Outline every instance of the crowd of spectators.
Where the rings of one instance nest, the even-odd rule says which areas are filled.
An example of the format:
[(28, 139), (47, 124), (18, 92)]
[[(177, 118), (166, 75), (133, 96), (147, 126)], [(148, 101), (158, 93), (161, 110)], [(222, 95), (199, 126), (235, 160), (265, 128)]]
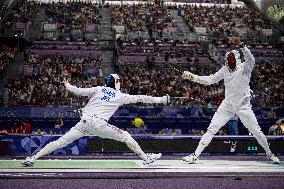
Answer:
[(59, 34), (59, 39), (67, 35), (71, 40), (77, 38), (81, 39), (86, 31), (88, 25), (96, 25), (100, 23), (99, 18), (99, 4), (93, 4), (90, 2), (70, 2), (65, 3), (61, 2), (55, 2), (42, 5), (48, 18), (45, 23), (50, 24), (55, 24), (57, 30)]
[[(33, 19), (35, 15), (39, 10), (41, 5), (34, 1), (30, 1), (24, 0), (22, 1), (17, 1), (16, 3), (10, 11), (3, 19), (2, 24), (3, 28), (8, 29), (14, 28), (16, 30), (21, 30), (25, 27), (27, 28), (33, 24)], [(10, 32), (12, 31), (7, 31)]]
[(7, 46), (3, 45), (0, 48), (0, 79), (3, 78), (3, 74), (5, 73), (7, 68), (13, 61), (14, 57), (17, 52), (17, 49), (15, 48), (11, 48)]
[(256, 64), (255, 70), (256, 68), (258, 77), (254, 79), (253, 79), (250, 84), (251, 87), (254, 92), (253, 97), (253, 101), (257, 107), (282, 107), (283, 109), (284, 99), (284, 83), (283, 79), (284, 75), (282, 71), (279, 70), (284, 70), (284, 66), (283, 64), (284, 62), (280, 63), (262, 62), (263, 63)]
[[(181, 99), (172, 101), (172, 106), (181, 107), (191, 107), (194, 105), (199, 105), (206, 106), (210, 109), (219, 105), (223, 99), (223, 86), (219, 85), (206, 86), (204, 85), (199, 85), (193, 82), (189, 82), (182, 79), (179, 73), (174, 72), (172, 69), (154, 69), (148, 70), (144, 68), (140, 67), (133, 67), (125, 66), (125, 70), (121, 70), (120, 76), (121, 75), (123, 81), (121, 90), (126, 93), (133, 94), (133, 95), (144, 94), (155, 96), (162, 96), (166, 94), (175, 97), (186, 97), (185, 99)], [(216, 70), (216, 68), (210, 67), (197, 67), (193, 65), (190, 67), (190, 71), (202, 75), (208, 75), (214, 73)]]
[(13, 124), (8, 132), (12, 134), (31, 134), (32, 130), (30, 122), (27, 120), (23, 120), (20, 122), (14, 122), (14, 124)]
[[(92, 77), (88, 75), (83, 74), (82, 68), (86, 64), (90, 63), (95, 67), (100, 68), (101, 64), (97, 59), (86, 58), (86, 59), (75, 58), (71, 60), (70, 59), (58, 56), (44, 58), (35, 56), (30, 56), (27, 65), (32, 66), (33, 70), (16, 79), (7, 87), (9, 91), (9, 103), (11, 106), (30, 105), (56, 105), (81, 106), (85, 104), (87, 99), (75, 96), (67, 92), (59, 82), (64, 78), (70, 78), (71, 82), (75, 85), (83, 87), (90, 87), (99, 85), (103, 85), (102, 77), (101, 73)], [(224, 97), (224, 88), (222, 84), (216, 84), (209, 86), (201, 85), (194, 82), (190, 82), (182, 79), (178, 73), (169, 68), (160, 69), (156, 67), (149, 69), (143, 66), (131, 66), (125, 65), (120, 68), (120, 74), (122, 78), (122, 87), (121, 91), (127, 93), (135, 95), (142, 94), (156, 96), (162, 96), (166, 94), (175, 97), (187, 97), (183, 99), (177, 99), (172, 101), (170, 107), (188, 107), (201, 106), (210, 109), (215, 108), (219, 106)], [(284, 101), (284, 97), (283, 93), (284, 83), (280, 78), (283, 78), (283, 73), (278, 71), (283, 69), (283, 64), (275, 64), (268, 62), (256, 64), (257, 77), (252, 79), (250, 84), (253, 91), (252, 102), (254, 106), (261, 107), (274, 107), (279, 108), (283, 107)], [(209, 75), (216, 72), (219, 68), (218, 66), (206, 66), (190, 64), (188, 68), (184, 68), (199, 75)]]
[[(64, 86), (60, 82), (65, 78), (69, 79), (72, 84), (82, 87), (90, 87), (100, 85), (102, 85), (101, 61), (97, 58), (71, 58), (60, 56), (53, 56), (41, 57), (33, 55), (30, 55), (27, 60), (25, 67), (24, 65), (23, 75), (13, 80), (6, 88), (8, 91), (9, 99), (9, 103), (11, 106), (32, 105), (38, 106), (39, 105), (47, 106), (51, 105), (60, 106), (64, 105), (73, 106), (78, 106), (85, 105), (87, 99), (80, 97), (78, 97), (67, 92)], [(97, 70), (98, 72), (94, 74), (87, 73), (89, 69)], [(84, 67), (87, 66), (86, 72), (84, 72)]]
[[(139, 4), (137, 5), (125, 5), (117, 6), (113, 5), (109, 7), (110, 12), (112, 16), (112, 25), (126, 26), (127, 31), (134, 31), (139, 33), (146, 32), (151, 39), (157, 32), (159, 37), (162, 37), (163, 31), (170, 27), (176, 28), (177, 24), (173, 17), (172, 17), (168, 8), (163, 6), (150, 4)], [(142, 35), (137, 35), (140, 36)]]
[(164, 62), (179, 63), (193, 62), (200, 63), (198, 62), (204, 63), (208, 63), (210, 62), (208, 58), (208, 53), (207, 49), (200, 46), (200, 44), (194, 43), (190, 43), (186, 41), (159, 41), (153, 42), (136, 40), (132, 41), (122, 40), (118, 39), (117, 44), (115, 56), (117, 57), (117, 62), (118, 66), (126, 64), (137, 63), (145, 63), (150, 67), (157, 63), (166, 63)]
[(188, 3), (207, 3), (222, 4), (230, 4), (231, 2), (231, 0), (173, 0), (173, 2), (177, 2)]
[(249, 9), (245, 6), (241, 7), (236, 7), (232, 8), (228, 7), (219, 7), (215, 6), (211, 7), (203, 6), (187, 5), (183, 5), (184, 14), (184, 18), (193, 32), (195, 27), (204, 27), (208, 30), (206, 31), (215, 38), (225, 38), (229, 36), (238, 36), (239, 32), (246, 31), (246, 29), (253, 31), (260, 29), (268, 29), (273, 28), (269, 21), (265, 20), (260, 13), (253, 10)]
[[(167, 63), (185, 56), (186, 69), (200, 75), (208, 75), (217, 71), (219, 67), (213, 64), (207, 67), (195, 64), (201, 56), (208, 57), (207, 49), (203, 47), (189, 48), (178, 47), (177, 44), (188, 44), (184, 41), (171, 41), (161, 42), (136, 39), (128, 41), (118, 39), (116, 53), (118, 60), (121, 55), (141, 54), (145, 55), (145, 61), (147, 68), (143, 67), (117, 64), (123, 80), (122, 91), (131, 94), (146, 94), (157, 96), (167, 94), (174, 96), (187, 97), (184, 99), (173, 101), (171, 106), (187, 106), (200, 105), (210, 108), (217, 107), (223, 99), (224, 87), (219, 84), (208, 86), (200, 85), (193, 82), (188, 82), (181, 79), (178, 74), (169, 69), (160, 69), (154, 64), (159, 57)], [(61, 56), (43, 56), (29, 55), (23, 67), (23, 75), (11, 82), (7, 89), (9, 93), (10, 105), (66, 105), (75, 106), (84, 105), (85, 99), (80, 100), (66, 92), (60, 82), (65, 77), (70, 78), (72, 83), (83, 87), (103, 85), (100, 60), (93, 58), (68, 58)], [(184, 16), (190, 27), (205, 27), (211, 32), (224, 36), (236, 35), (234, 28), (248, 27), (254, 31), (256, 25), (261, 28), (270, 28), (269, 24), (260, 17), (258, 13), (245, 7), (233, 8), (212, 6), (214, 7), (183, 5)], [(112, 25), (125, 25), (127, 30), (135, 32), (146, 31), (151, 36), (152, 31), (161, 31), (168, 27), (178, 27), (167, 7), (155, 4), (141, 4), (137, 5), (113, 5), (108, 7), (112, 17)], [(74, 30), (79, 30), (83, 32), (87, 24), (99, 24), (98, 5), (85, 2), (70, 2), (66, 3), (59, 2), (40, 5), (48, 17), (47, 23), (56, 24), (58, 30), (61, 34), (70, 33)], [(258, 80), (252, 80), (251, 85), (255, 93), (252, 101), (258, 106), (266, 106), (280, 107), (283, 103), (283, 81), (278, 79), (283, 77), (283, 73), (278, 71), (284, 69), (282, 64), (262, 63), (255, 66), (260, 75)], [(26, 12), (35, 6), (32, 12), (39, 10), (35, 2), (27, 2), (25, 6)], [(205, 3), (231, 3), (228, 1), (204, 0)], [(61, 44), (62, 48), (74, 48), (78, 51), (78, 46), (65, 46)], [(1, 62), (4, 56), (4, 62), (12, 57), (5, 55), (1, 55)], [(171, 47), (162, 47), (164, 43), (171, 43)], [(278, 56), (280, 51), (268, 50)], [(57, 44), (48, 44), (53, 48)], [(93, 69), (97, 71), (88, 72)], [(267, 51), (261, 53), (265, 55)]]

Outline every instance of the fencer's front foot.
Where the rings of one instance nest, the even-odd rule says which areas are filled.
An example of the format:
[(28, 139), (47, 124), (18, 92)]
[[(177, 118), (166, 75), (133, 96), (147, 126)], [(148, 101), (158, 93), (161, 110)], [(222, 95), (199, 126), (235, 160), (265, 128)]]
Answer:
[(22, 160), (21, 164), (26, 167), (32, 167), (34, 165), (34, 161), (36, 160), (32, 159), (34, 158), (28, 157), (23, 161)]
[(148, 165), (152, 164), (157, 161), (157, 160), (161, 158), (162, 154), (161, 153), (157, 154), (151, 153), (149, 154), (147, 154), (147, 158), (148, 159), (144, 160), (143, 164), (147, 166)]
[(278, 158), (273, 154), (269, 154), (271, 155), (267, 156), (269, 160), (270, 159), (273, 163), (274, 164), (280, 164), (280, 162), (279, 158)]
[(182, 160), (190, 164), (193, 164), (198, 162), (199, 160), (199, 159), (194, 153), (188, 156), (183, 157)]

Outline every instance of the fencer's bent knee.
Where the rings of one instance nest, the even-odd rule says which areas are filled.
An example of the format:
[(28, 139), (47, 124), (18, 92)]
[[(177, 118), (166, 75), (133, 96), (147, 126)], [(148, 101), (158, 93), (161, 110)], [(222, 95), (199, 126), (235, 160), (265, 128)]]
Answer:
[(65, 138), (61, 137), (56, 141), (53, 141), (59, 143), (57, 145), (61, 148), (65, 147), (66, 146), (72, 142), (72, 141), (69, 140)]
[(48, 143), (56, 148), (56, 149), (64, 147), (57, 139), (56, 141), (54, 141), (50, 143)]

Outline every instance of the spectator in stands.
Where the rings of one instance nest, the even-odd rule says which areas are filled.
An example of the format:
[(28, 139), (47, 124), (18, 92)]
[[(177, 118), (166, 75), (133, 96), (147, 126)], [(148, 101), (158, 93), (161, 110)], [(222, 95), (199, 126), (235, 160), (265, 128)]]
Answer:
[(31, 134), (31, 126), (28, 120), (24, 120), (23, 122), (22, 120), (21, 126), (22, 130), (22, 134)]
[(55, 133), (53, 134), (62, 134), (62, 129), (64, 125), (63, 119), (61, 118), (57, 118), (55, 124), (55, 128), (53, 132)]
[(17, 128), (19, 127), (17, 122), (14, 122), (11, 128), (9, 133), (14, 134), (18, 133), (17, 132)]
[(198, 133), (193, 127), (190, 131), (189, 129), (189, 134), (194, 136), (198, 135)]
[(228, 121), (227, 125), (228, 125), (229, 136), (230, 135), (238, 135), (239, 131), (238, 133), (238, 119), (240, 119), (236, 116), (232, 118)]
[(173, 131), (174, 130), (167, 128), (163, 128), (165, 129), (161, 129), (159, 132), (159, 135), (172, 135)]
[(4, 73), (6, 72), (8, 67), (13, 61), (14, 57), (17, 52), (17, 49), (15, 48), (11, 48), (7, 46), (3, 45), (0, 48), (0, 79), (3, 78)]
[(40, 129), (37, 129), (37, 130), (33, 132), (33, 134), (38, 135), (42, 135), (46, 134), (46, 132)]
[(200, 130), (200, 134), (202, 137), (205, 133), (205, 131), (204, 130)]
[(174, 129), (172, 133), (172, 135), (182, 135), (182, 133), (181, 129)]
[(284, 119), (279, 119), (276, 123), (269, 128), (269, 133), (267, 134), (272, 135), (283, 135), (284, 133)]

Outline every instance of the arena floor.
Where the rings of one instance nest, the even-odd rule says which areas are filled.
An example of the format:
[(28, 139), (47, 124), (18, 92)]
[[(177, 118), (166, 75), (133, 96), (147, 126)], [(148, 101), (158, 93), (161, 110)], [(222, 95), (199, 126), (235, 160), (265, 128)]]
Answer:
[(201, 160), (196, 164), (188, 164), (180, 160), (161, 160), (150, 166), (145, 167), (140, 160), (131, 160), (127, 159), (113, 160), (74, 160), (69, 159), (65, 160), (38, 160), (34, 167), (22, 167), (19, 160), (0, 160), (0, 188), (42, 188), (75, 188), (87, 188), (108, 188), (196, 188), (204, 188), (208, 187), (223, 188), (284, 188), (284, 162), (276, 166), (269, 161), (235, 160)]

